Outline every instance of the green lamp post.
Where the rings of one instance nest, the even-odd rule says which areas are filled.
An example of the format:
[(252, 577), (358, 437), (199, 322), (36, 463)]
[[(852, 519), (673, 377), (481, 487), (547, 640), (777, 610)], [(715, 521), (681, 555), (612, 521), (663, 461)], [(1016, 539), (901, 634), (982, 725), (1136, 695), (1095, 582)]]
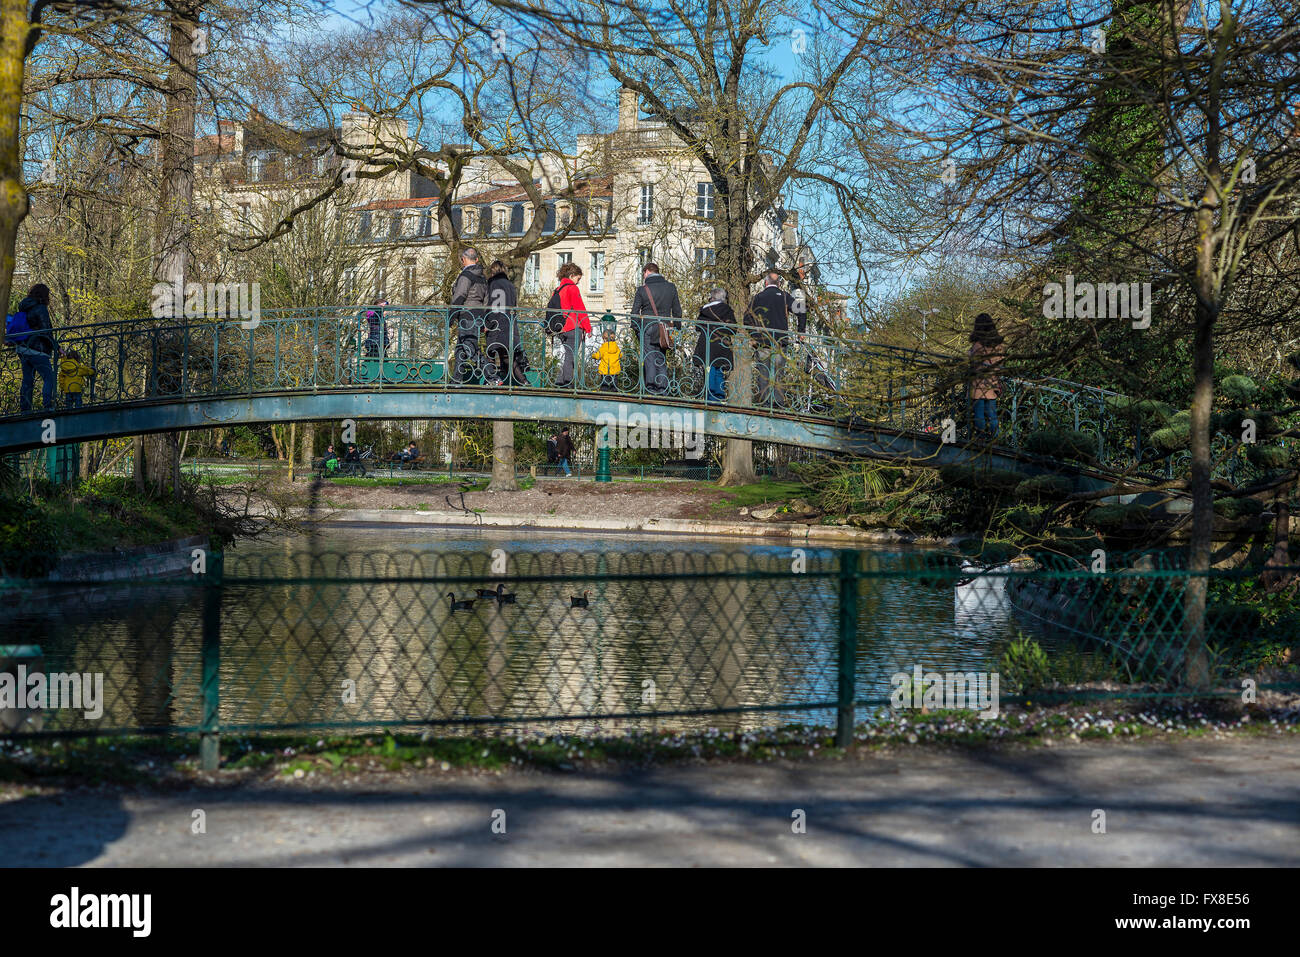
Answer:
[(597, 482), (612, 482), (610, 467), (610, 455), (608, 431), (608, 426), (604, 426), (601, 430), (598, 442), (598, 453), (597, 468), (594, 479)]

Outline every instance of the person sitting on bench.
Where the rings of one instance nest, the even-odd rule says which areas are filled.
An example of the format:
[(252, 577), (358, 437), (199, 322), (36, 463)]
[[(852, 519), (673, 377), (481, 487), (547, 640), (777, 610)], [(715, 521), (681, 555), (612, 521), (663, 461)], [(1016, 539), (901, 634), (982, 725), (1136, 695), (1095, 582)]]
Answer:
[(338, 454), (331, 443), (327, 448), (321, 461), (319, 466), (319, 470), (322, 476), (335, 471), (339, 468), (340, 460)]
[(419, 452), (416, 445), (412, 440), (408, 446), (399, 453), (399, 459), (404, 463), (410, 463), (420, 458)]
[(349, 443), (343, 458), (343, 464), (345, 469), (355, 474), (358, 472), (363, 476), (365, 475), (365, 467), (358, 450), (355, 444)]

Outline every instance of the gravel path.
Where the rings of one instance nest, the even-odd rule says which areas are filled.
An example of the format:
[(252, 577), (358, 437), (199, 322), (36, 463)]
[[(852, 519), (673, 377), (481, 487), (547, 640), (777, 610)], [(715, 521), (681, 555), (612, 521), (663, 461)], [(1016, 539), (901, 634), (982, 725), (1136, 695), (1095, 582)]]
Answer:
[[(1300, 866), (1300, 749), (1295, 741), (1235, 738), (1098, 743), (1043, 749), (921, 750), (769, 765), (717, 764), (616, 772), (534, 773), (411, 772), (339, 781), (314, 779), (164, 793), (77, 792), (12, 798), (0, 806), (0, 859), (10, 865), (328, 865), (673, 865), (1204, 866)], [(190, 832), (195, 809), (205, 812), (206, 834)], [(1105, 834), (1092, 830), (1097, 809), (1105, 811)], [(791, 823), (802, 810), (807, 832), (795, 834)], [(504, 834), (492, 829), (495, 812), (504, 812)]]
[[(734, 519), (734, 510), (713, 509), (714, 504), (727, 501), (727, 493), (688, 482), (625, 482), (597, 483), (583, 479), (540, 479), (532, 489), (516, 492), (464, 492), (464, 507), (494, 514), (519, 515), (548, 515), (607, 518), (695, 518), (712, 517)], [(382, 509), (427, 507), (437, 511), (458, 509), (461, 504), (460, 486), (455, 484), (422, 484), (395, 486), (361, 487), (330, 484), (321, 492), (322, 500), (340, 507)]]

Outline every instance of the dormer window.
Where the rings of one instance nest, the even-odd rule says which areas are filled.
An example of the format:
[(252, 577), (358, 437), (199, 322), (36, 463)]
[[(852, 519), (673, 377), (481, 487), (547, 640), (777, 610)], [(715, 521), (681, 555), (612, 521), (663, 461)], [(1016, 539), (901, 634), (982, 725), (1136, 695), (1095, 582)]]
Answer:
[(433, 213), (432, 209), (425, 209), (421, 215), (420, 234), (423, 237), (429, 237), (432, 235), (433, 217)]
[(572, 223), (572, 208), (568, 203), (557, 206), (557, 222), (560, 229), (566, 228)]
[(249, 182), (260, 182), (262, 177), (263, 162), (260, 156), (254, 155), (249, 157), (248, 166)]
[(508, 231), (509, 219), (509, 207), (499, 206), (493, 209), (493, 231), (500, 234), (504, 234)]
[(470, 206), (465, 208), (464, 213), (464, 233), (467, 235), (473, 235), (477, 232), (479, 216), (479, 211), (477, 207)]

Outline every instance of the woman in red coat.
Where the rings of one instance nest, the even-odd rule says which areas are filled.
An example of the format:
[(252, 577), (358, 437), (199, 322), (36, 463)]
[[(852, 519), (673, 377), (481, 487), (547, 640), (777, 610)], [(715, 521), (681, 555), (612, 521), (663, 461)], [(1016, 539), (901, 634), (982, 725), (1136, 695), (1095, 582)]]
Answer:
[(575, 363), (581, 368), (580, 358), (583, 354), (585, 337), (593, 332), (578, 283), (583, 274), (581, 268), (570, 261), (559, 269), (559, 305), (564, 317), (564, 323), (560, 336), (563, 346), (560, 375), (556, 386), (566, 387), (573, 383)]

